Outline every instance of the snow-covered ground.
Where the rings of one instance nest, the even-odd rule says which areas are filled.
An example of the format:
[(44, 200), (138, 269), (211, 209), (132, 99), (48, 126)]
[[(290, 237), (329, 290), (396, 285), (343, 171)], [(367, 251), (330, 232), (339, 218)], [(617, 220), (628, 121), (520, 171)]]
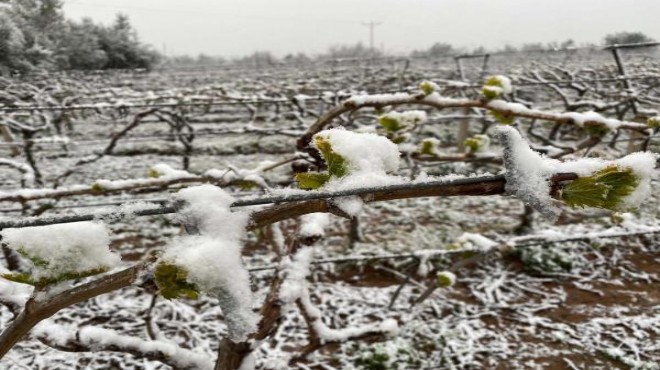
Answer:
[[(273, 338), (260, 343), (254, 355), (258, 369), (348, 369), (660, 369), (660, 221), (660, 189), (656, 177), (637, 211), (614, 215), (601, 210), (564, 210), (555, 224), (534, 211), (532, 227), (521, 229), (527, 211), (521, 201), (510, 196), (422, 198), (373, 203), (363, 206), (359, 217), (362, 240), (349, 240), (351, 224), (331, 214), (324, 238), (313, 247), (311, 272), (307, 280), (310, 303), (321, 311), (324, 330), (358, 328), (362, 325), (384, 325), (394, 336), (328, 344), (304, 359), (287, 365), (307, 341), (307, 325), (297, 310), (288, 311)], [(82, 334), (120, 341), (127, 338), (158, 339), (161, 345), (176, 345), (188, 350), (180, 355), (213, 359), (220, 339), (229, 333), (218, 300), (203, 294), (198, 300), (168, 300), (137, 288), (126, 288), (82, 303), (57, 313), (49, 324), (59, 324), (62, 337), (84, 328)], [(295, 155), (295, 136), (242, 132), (246, 127), (302, 133), (315, 117), (279, 117), (272, 108), (260, 111), (266, 118), (249, 122), (250, 110), (240, 105), (197, 116), (196, 132), (232, 129), (236, 132), (196, 137), (188, 171), (200, 175), (211, 169), (255, 169), (265, 160), (276, 161)], [(131, 133), (144, 140), (120, 142), (112, 156), (107, 156), (67, 178), (65, 186), (108, 180), (146, 178), (151, 168), (160, 162), (181, 169), (183, 146), (156, 135), (169, 135), (169, 127), (162, 123), (147, 123)], [(166, 365), (119, 352), (62, 352), (40, 343), (38, 328), (29, 339), (22, 341), (0, 361), (2, 369), (168, 369)], [(122, 256), (121, 266), (127, 267), (150, 251), (167, 246), (181, 232), (171, 216), (153, 216), (108, 223), (111, 250)], [(47, 185), (82, 156), (103, 149), (113, 125), (93, 116), (76, 121), (67, 156), (60, 145), (42, 144), (50, 150), (37, 151), (39, 167)], [(312, 84), (310, 75), (305, 88), (295, 87), (295, 75), (222, 82), (224, 89), (234, 89), (248, 97), (247, 87), (271, 86), (274, 91), (304, 93), (324, 83), (353, 92), (378, 83), (349, 71), (344, 77), (320, 74)], [(257, 303), (264, 300), (273, 277), (276, 254), (264, 232), (253, 232), (244, 237), (244, 260)], [(99, 207), (56, 208), (60, 206), (145, 199), (169, 199), (172, 189), (158, 192), (63, 198), (46, 215), (91, 212)], [(502, 167), (491, 163), (441, 163), (419, 163), (429, 175), (498, 173)], [(421, 137), (434, 137), (444, 150), (452, 150), (455, 130), (438, 112), (428, 110), (427, 124), (416, 132)], [(189, 79), (176, 86), (157, 78), (142, 82), (158, 96), (185, 94)], [(420, 302), (416, 302), (435, 281), (437, 272), (451, 270), (457, 277), (454, 285), (436, 290)], [(20, 174), (0, 165), (1, 193), (20, 188)], [(289, 165), (262, 174), (268, 184), (287, 184), (293, 178)], [(616, 149), (598, 146), (597, 155), (609, 159), (623, 156), (625, 142)], [(539, 108), (562, 107), (547, 91), (538, 100)], [(358, 118), (357, 127), (377, 126), (375, 115)], [(13, 318), (8, 310), (0, 307), (0, 327), (5, 327)], [(281, 222), (285, 237), (295, 231), (295, 220)], [(397, 175), (410, 176), (410, 162), (400, 161)], [(231, 189), (233, 196), (241, 197), (256, 190)], [(18, 217), (21, 212), (3, 212), (1, 220)], [(561, 240), (586, 235), (603, 235), (585, 240)], [(1, 208), (21, 208), (18, 204), (2, 202)], [(472, 122), (472, 130), (479, 133), (481, 119)], [(306, 232), (318, 233), (318, 219)], [(646, 231), (658, 232), (625, 236), (618, 235)], [(98, 101), (115, 96), (99, 93)], [(493, 151), (501, 150), (497, 141), (492, 140)], [(659, 150), (656, 137), (649, 148)], [(382, 82), (383, 91), (395, 87)], [(135, 90), (138, 99), (148, 92)], [(380, 170), (396, 170), (389, 164)], [(84, 140), (101, 140), (82, 145)], [(417, 78), (413, 70), (408, 78)]]

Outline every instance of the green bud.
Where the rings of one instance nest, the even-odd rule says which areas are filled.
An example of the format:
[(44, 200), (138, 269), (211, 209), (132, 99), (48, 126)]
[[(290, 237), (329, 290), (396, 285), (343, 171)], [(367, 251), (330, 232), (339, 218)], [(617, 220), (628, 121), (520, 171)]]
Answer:
[(396, 132), (404, 128), (404, 125), (401, 124), (399, 120), (395, 118), (390, 115), (382, 115), (377, 118), (379, 119), (378, 120), (379, 124), (389, 132), (392, 133)]
[(510, 94), (512, 91), (511, 81), (508, 77), (499, 75), (490, 76), (485, 82), (481, 92), (484, 97), (488, 100), (492, 100), (503, 95)]
[(50, 277), (43, 277), (35, 280), (29, 273), (25, 273), (3, 274), (2, 277), (8, 280), (16, 282), (35, 286), (37, 288), (43, 288), (49, 285), (57, 284), (65, 281), (81, 279), (87, 277), (97, 275), (106, 272), (108, 268), (98, 268), (80, 272), (64, 272), (58, 275)]
[(660, 116), (654, 116), (656, 117), (652, 117), (647, 120), (647, 125), (651, 128), (660, 128)]
[(481, 91), (482, 95), (488, 100), (492, 100), (497, 98), (502, 95), (502, 89), (498, 87), (490, 86), (484, 86)]
[(420, 83), (419, 87), (425, 95), (429, 95), (433, 93), (438, 89), (438, 85), (430, 81), (424, 81)]
[(100, 193), (104, 192), (104, 188), (99, 183), (96, 183), (92, 184), (91, 188), (93, 192)]
[(153, 168), (149, 168), (148, 171), (147, 176), (150, 178), (158, 178), (162, 176), (162, 174)]
[(432, 138), (428, 138), (423, 140), (420, 144), (419, 153), (424, 155), (437, 156), (438, 154), (438, 149), (439, 141), (436, 139)]
[(490, 141), (489, 136), (479, 134), (467, 139), (464, 142), (464, 146), (468, 149), (469, 153), (474, 153), (486, 151), (488, 148)]
[(436, 282), (438, 287), (442, 288), (449, 287), (455, 284), (456, 278), (455, 274), (449, 271), (443, 271), (437, 273), (437, 280)]

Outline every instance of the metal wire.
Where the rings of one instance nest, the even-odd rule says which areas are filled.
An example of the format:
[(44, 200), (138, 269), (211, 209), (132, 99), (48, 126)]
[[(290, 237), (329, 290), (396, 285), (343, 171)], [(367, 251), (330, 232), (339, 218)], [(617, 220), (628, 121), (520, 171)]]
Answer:
[[(416, 190), (431, 189), (489, 182), (497, 182), (506, 180), (503, 174), (493, 176), (471, 177), (445, 181), (439, 181), (360, 188), (332, 192), (312, 191), (306, 192), (302, 191), (289, 194), (236, 200), (230, 206), (235, 208), (271, 204), (276, 204), (335, 198), (340, 197), (369, 194), (379, 192), (390, 192), (402, 190)], [(163, 206), (155, 208), (138, 210), (134, 212), (121, 213), (121, 211), (96, 213), (55, 217), (32, 217), (13, 220), (0, 221), (0, 230), (6, 228), (18, 228), (87, 221), (106, 218), (121, 218), (129, 216), (149, 216), (176, 213), (173, 206)]]

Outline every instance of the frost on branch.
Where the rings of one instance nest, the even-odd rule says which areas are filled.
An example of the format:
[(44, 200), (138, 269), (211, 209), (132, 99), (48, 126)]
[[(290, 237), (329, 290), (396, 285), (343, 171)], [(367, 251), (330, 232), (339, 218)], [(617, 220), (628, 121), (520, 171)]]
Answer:
[(2, 241), (32, 262), (33, 268), (31, 273), (7, 274), (2, 276), (8, 279), (41, 287), (59, 282), (97, 274), (104, 272), (118, 264), (120, 260), (119, 256), (111, 252), (109, 248), (110, 240), (108, 232), (103, 224), (91, 222), (80, 222), (75, 223), (15, 229), (7, 229), (2, 232)]
[(513, 194), (546, 216), (553, 219), (559, 216), (560, 210), (553, 196), (550, 181), (552, 176), (559, 173), (575, 173), (579, 178), (565, 185), (554, 197), (573, 207), (594, 207), (617, 211), (623, 211), (638, 207), (650, 194), (650, 183), (653, 173), (656, 159), (654, 154), (646, 152), (634, 153), (613, 162), (595, 158), (584, 158), (579, 160), (563, 162), (546, 157), (532, 150), (513, 127), (501, 126), (496, 129), (500, 136), (504, 150), (504, 161), (506, 169), (506, 191)]
[(156, 277), (161, 291), (168, 298), (184, 297), (194, 298), (197, 290), (218, 298), (228, 327), (229, 337), (234, 342), (244, 341), (248, 335), (256, 330), (258, 316), (252, 310), (253, 296), (250, 286), (250, 277), (242, 262), (241, 255), (242, 246), (241, 239), (244, 234), (249, 215), (245, 212), (231, 212), (229, 207), (235, 199), (221, 189), (212, 185), (203, 185), (185, 189), (176, 194), (175, 201), (184, 204), (179, 214), (181, 221), (192, 235), (184, 236), (173, 240), (166, 249), (156, 269)]

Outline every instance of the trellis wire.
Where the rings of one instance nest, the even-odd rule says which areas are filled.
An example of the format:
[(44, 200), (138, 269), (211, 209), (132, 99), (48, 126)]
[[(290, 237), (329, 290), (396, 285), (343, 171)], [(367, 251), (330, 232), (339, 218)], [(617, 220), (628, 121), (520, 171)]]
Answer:
[[(403, 253), (397, 254), (369, 255), (355, 255), (342, 257), (313, 260), (309, 263), (313, 265), (324, 264), (335, 264), (353, 262), (366, 262), (370, 261), (415, 258), (415, 259), (432, 258), (439, 256), (462, 254), (468, 252), (484, 253), (498, 248), (497, 246), (489, 249), (472, 248), (452, 249), (424, 250), (420, 252)], [(544, 237), (540, 235), (538, 240), (528, 243), (512, 241), (500, 243), (500, 246), (519, 247), (525, 247), (548, 244), (556, 244), (580, 241), (589, 241), (595, 239), (611, 239), (632, 236), (639, 236), (660, 233), (660, 227), (646, 230), (623, 232), (613, 232), (605, 231), (601, 233), (593, 233), (582, 236), (578, 236), (558, 239), (541, 239)], [(253, 272), (276, 270), (279, 265), (267, 265), (265, 266), (257, 266), (248, 268), (248, 271)]]
[[(419, 183), (357, 188), (331, 192), (311, 191), (307, 192), (302, 191), (289, 194), (237, 200), (229, 206), (234, 208), (272, 204), (288, 203), (360, 195), (364, 195), (379, 192), (386, 192), (405, 190), (420, 190), (492, 182), (505, 181), (504, 175), (487, 176), (464, 178), (452, 180), (443, 180)], [(0, 229), (9, 228), (17, 228), (87, 221), (109, 217), (123, 217), (131, 215), (138, 216), (151, 216), (175, 213), (174, 207), (169, 206), (148, 209), (144, 209), (126, 213), (118, 212), (97, 213), (56, 217), (27, 218), (15, 220), (0, 221)]]

